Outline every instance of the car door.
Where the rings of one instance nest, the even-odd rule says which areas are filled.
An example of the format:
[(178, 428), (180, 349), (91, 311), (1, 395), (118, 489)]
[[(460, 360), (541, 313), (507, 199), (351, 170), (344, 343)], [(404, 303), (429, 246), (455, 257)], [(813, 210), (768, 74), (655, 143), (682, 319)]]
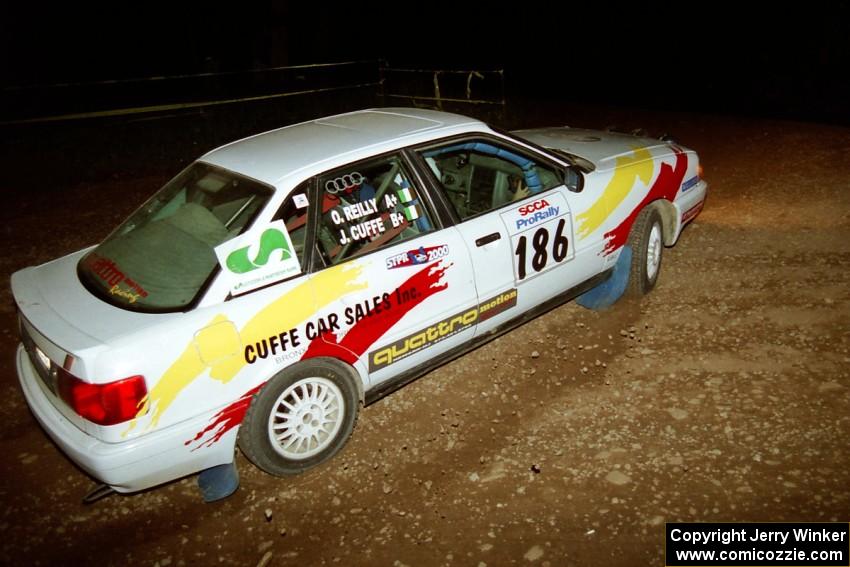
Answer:
[[(361, 366), (369, 376), (370, 387), (375, 387), (471, 339), (477, 320), (477, 300), (470, 258), (462, 237), (455, 227), (442, 228), (426, 196), (417, 185), (410, 166), (401, 154), (391, 154), (338, 168), (318, 176), (318, 210), (315, 248), (321, 268), (311, 276), (317, 304), (328, 306), (316, 313), (315, 326), (307, 332), (322, 339), (311, 346), (307, 356), (328, 354)], [(324, 296), (330, 289), (343, 290), (336, 301), (328, 302)]]
[(466, 137), (420, 148), (417, 152), (456, 213), (459, 221), (457, 227), (470, 252), (480, 304), (479, 322), (476, 334), (482, 334), (492, 330), (508, 320), (581, 283), (602, 270), (601, 239), (585, 239), (577, 242), (575, 237), (573, 200), (582, 203), (582, 199), (564, 185), (563, 173), (543, 157), (529, 150), (492, 137)]

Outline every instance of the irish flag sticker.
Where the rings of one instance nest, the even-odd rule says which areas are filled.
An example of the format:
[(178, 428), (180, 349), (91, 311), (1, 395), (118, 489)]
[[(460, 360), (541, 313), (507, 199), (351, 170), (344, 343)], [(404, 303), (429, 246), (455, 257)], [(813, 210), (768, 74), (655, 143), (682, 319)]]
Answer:
[(412, 221), (416, 219), (420, 216), (416, 206), (414, 205), (404, 206), (403, 212), (405, 216), (408, 221)]
[(408, 187), (406, 187), (397, 191), (397, 195), (402, 203), (406, 203), (412, 201), (413, 197), (412, 193)]

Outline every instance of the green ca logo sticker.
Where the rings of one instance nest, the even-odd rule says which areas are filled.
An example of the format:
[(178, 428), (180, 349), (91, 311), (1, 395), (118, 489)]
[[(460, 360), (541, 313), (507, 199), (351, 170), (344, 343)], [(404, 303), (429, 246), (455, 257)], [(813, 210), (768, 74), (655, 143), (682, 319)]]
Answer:
[(268, 263), (272, 253), (277, 250), (282, 250), (282, 261), (292, 257), (285, 235), (279, 230), (273, 228), (269, 228), (262, 233), (259, 243), (260, 244), (259, 251), (253, 259), (249, 258), (249, 246), (237, 249), (230, 253), (226, 260), (227, 267), (230, 271), (240, 274), (249, 272), (264, 266)]

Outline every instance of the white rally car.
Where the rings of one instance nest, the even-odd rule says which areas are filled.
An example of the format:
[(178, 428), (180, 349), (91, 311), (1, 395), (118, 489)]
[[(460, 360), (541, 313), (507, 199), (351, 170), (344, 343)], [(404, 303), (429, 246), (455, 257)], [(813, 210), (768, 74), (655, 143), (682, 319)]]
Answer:
[(685, 224), (700, 212), (707, 190), (695, 152), (672, 142), (562, 127), (502, 133), (478, 121), (453, 114), (411, 109), (376, 109), (329, 117), (260, 134), (213, 150), (178, 174), (99, 245), (13, 274), (11, 285), (19, 311), (22, 342), (17, 354), (17, 370), (29, 406), (50, 437), (83, 469), (118, 492), (132, 492), (233, 462), (236, 444), (257, 467), (276, 476), (297, 473), (324, 462), (340, 450), (352, 432), (360, 405), (372, 402), (431, 369), (554, 306), (605, 282), (627, 249), (630, 294), (649, 292), (658, 277), (663, 246), (674, 244)]

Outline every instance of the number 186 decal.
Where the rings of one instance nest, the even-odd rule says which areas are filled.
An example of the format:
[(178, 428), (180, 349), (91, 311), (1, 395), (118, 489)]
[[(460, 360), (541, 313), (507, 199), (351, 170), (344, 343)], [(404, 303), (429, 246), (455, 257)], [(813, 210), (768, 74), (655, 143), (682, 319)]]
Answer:
[(518, 207), (505, 212), (501, 216), (509, 231), (514, 254), (515, 277), (517, 282), (533, 277), (572, 258), (574, 253), (570, 240), (572, 236), (571, 218), (565, 198), (557, 192), (529, 201)]

